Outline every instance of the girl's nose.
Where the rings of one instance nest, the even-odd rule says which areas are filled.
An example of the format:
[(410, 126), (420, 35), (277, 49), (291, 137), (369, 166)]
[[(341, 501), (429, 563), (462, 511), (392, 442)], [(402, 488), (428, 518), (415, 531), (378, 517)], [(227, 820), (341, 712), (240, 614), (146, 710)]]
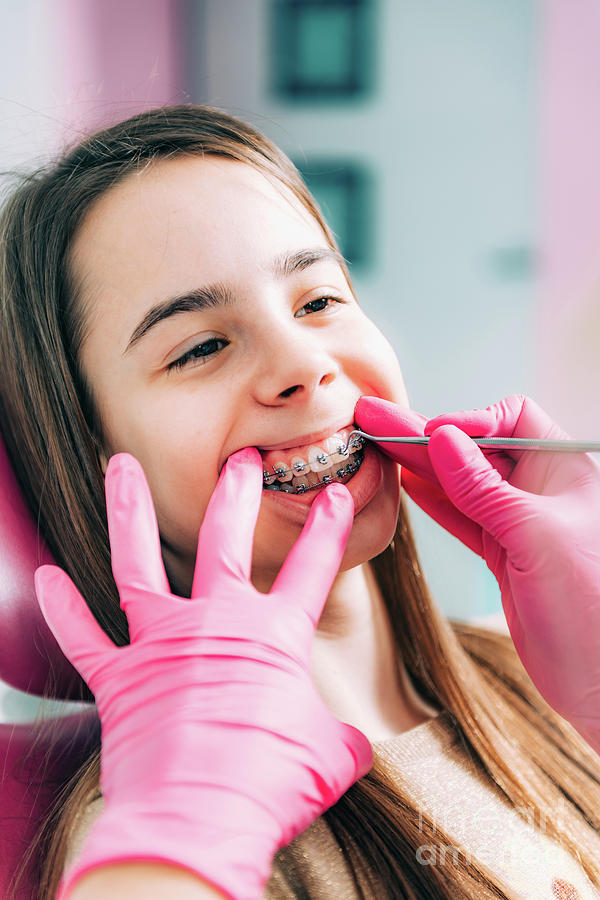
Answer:
[(255, 397), (261, 402), (268, 405), (280, 402), (292, 396), (305, 400), (317, 390), (333, 384), (341, 371), (336, 360), (313, 335), (309, 336), (305, 334), (297, 336), (295, 340), (282, 340), (270, 343), (264, 356), (262, 363), (253, 380)]

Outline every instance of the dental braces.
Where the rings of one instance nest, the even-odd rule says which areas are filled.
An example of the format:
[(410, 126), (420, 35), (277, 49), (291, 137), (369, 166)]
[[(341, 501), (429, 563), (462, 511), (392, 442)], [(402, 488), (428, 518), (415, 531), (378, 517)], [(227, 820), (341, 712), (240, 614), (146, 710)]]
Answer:
[[(364, 446), (364, 439), (359, 435), (352, 437), (356, 432), (351, 432), (348, 440), (345, 446), (341, 443), (332, 453), (328, 454), (322, 452), (316, 456), (316, 460), (320, 465), (325, 465), (330, 457), (337, 453), (342, 454), (346, 453), (352, 448), (358, 451)], [(309, 467), (309, 463), (303, 463), (297, 462), (290, 468), (285, 468), (278, 466), (272, 466), (272, 473), (265, 469), (263, 472), (263, 482), (267, 484), (272, 484), (276, 478), (287, 474), (291, 472), (298, 475), (304, 474)], [(336, 470), (336, 474), (341, 478), (340, 470)], [(326, 480), (320, 483), (328, 483)], [(333, 476), (329, 476), (331, 480)]]
[[(328, 473), (322, 476), (322, 480), (312, 485), (297, 485), (290, 491), (287, 485), (292, 486), (290, 482), (277, 483), (273, 482), (270, 483), (265, 480), (265, 476), (271, 477), (268, 472), (264, 471), (263, 483), (268, 485), (271, 490), (280, 491), (288, 493), (301, 494), (314, 489), (333, 482), (335, 476), (341, 478), (355, 473), (360, 467), (364, 458), (364, 451), (358, 449), (354, 456), (354, 460), (337, 469), (334, 475)], [(330, 456), (326, 454), (320, 454), (323, 456)]]

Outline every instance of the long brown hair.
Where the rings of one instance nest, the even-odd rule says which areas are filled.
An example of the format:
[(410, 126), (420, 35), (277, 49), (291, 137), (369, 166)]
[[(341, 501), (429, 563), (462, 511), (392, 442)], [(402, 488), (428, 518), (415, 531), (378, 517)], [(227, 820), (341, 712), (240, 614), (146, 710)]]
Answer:
[[(295, 167), (279, 149), (249, 125), (215, 108), (186, 105), (152, 109), (90, 136), (56, 162), (20, 179), (8, 198), (0, 222), (0, 347), (0, 419), (7, 449), (25, 499), (57, 563), (71, 576), (102, 628), (119, 646), (128, 642), (128, 629), (111, 571), (103, 477), (96, 450), (101, 431), (91, 392), (77, 361), (86, 323), (69, 253), (74, 234), (93, 201), (118, 182), (156, 160), (182, 154), (215, 155), (247, 163), (292, 190), (319, 223), (330, 246), (336, 248), (335, 239)], [(445, 620), (430, 596), (420, 567), (404, 501), (392, 544), (370, 563), (385, 599), (399, 656), (417, 692), (432, 705), (447, 711), (472, 759), (527, 821), (534, 821), (578, 859), (592, 881), (600, 886), (597, 832), (600, 822), (600, 761), (574, 730), (544, 703), (524, 671), (507, 636)], [(372, 769), (323, 814), (353, 872), (359, 897), (449, 898), (454, 897), (511, 897), (509, 888), (464, 849), (443, 866), (421, 865), (415, 850), (422, 844), (456, 846), (456, 842), (416, 808), (414, 799), (389, 777), (377, 753)], [(66, 784), (23, 862), (35, 879), (40, 900), (53, 897), (63, 868), (70, 831), (82, 807), (99, 793), (100, 742)], [(286, 847), (276, 853), (273, 865), (285, 876), (293, 866)], [(564, 809), (559, 822), (554, 815), (559, 804)]]

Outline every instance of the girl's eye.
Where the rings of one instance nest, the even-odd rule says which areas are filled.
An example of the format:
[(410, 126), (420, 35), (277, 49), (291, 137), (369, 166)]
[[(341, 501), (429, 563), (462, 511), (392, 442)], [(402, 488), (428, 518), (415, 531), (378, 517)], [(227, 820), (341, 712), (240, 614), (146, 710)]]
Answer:
[(216, 338), (212, 338), (193, 347), (179, 358), (171, 363), (167, 367), (167, 371), (184, 368), (194, 358), (199, 364), (203, 364), (207, 358), (215, 354), (219, 349), (215, 345), (220, 344), (227, 346), (228, 342), (222, 339)]
[[(303, 316), (307, 314), (301, 311), (310, 308), (309, 312), (319, 312), (325, 309), (330, 309), (329, 303), (343, 303), (344, 301), (339, 298), (332, 296), (325, 296), (308, 302), (297, 315)], [(319, 304), (327, 304), (327, 306), (319, 306)]]
[[(193, 359), (195, 361), (194, 365), (199, 364), (203, 364), (211, 357), (218, 353), (221, 348), (215, 345), (220, 345), (227, 346), (229, 342), (223, 339), (217, 338), (210, 338), (208, 340), (196, 345), (176, 360), (171, 363), (167, 366), (167, 372), (184, 369)], [(311, 301), (304, 305), (296, 317), (301, 317), (307, 314), (302, 310), (307, 310), (310, 312), (318, 312), (325, 311), (332, 308), (333, 303), (338, 303), (340, 304), (346, 302), (339, 298), (331, 296), (324, 296)]]

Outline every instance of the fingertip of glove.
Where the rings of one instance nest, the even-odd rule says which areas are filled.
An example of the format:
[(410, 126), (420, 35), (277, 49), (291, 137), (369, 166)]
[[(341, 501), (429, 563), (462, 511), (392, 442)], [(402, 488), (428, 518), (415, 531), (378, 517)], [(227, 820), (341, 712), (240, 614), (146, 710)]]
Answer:
[(447, 429), (455, 429), (464, 433), (459, 427), (452, 423), (443, 420), (449, 418), (445, 413), (427, 421), (424, 427), (424, 432), (425, 436), (431, 436), (436, 433), (446, 429), (446, 434), (448, 434)]
[(259, 452), (256, 447), (245, 447), (229, 455), (219, 473), (219, 478), (229, 482), (231, 490), (238, 490), (242, 485), (246, 488), (262, 492), (263, 478), (263, 462)]
[(480, 456), (480, 450), (471, 437), (455, 425), (451, 424), (445, 424), (438, 427), (430, 434), (429, 451), (438, 457), (442, 454), (446, 465), (461, 467), (467, 462)]
[(442, 414), (431, 419), (427, 421), (424, 427), (424, 436), (430, 436), (436, 431), (442, 428), (447, 426), (448, 423), (443, 423), (444, 415)]
[(355, 414), (363, 408), (367, 408), (372, 405), (376, 405), (380, 401), (379, 398), (364, 395), (360, 397), (355, 405)]
[(232, 465), (245, 465), (258, 463), (262, 466), (262, 459), (257, 448), (252, 446), (245, 447), (235, 452), (228, 457), (226, 464), (232, 463)]
[(457, 437), (461, 434), (466, 434), (457, 426), (451, 423), (444, 423), (432, 429), (432, 440), (439, 440), (440, 436), (449, 437)]
[(363, 422), (370, 421), (371, 416), (379, 414), (393, 408), (393, 403), (374, 396), (361, 396), (355, 405), (354, 414), (354, 421), (360, 426), (359, 418), (363, 420)]
[(34, 578), (35, 592), (38, 604), (45, 618), (48, 618), (48, 604), (53, 592), (53, 588), (57, 583), (60, 577), (60, 571), (56, 566), (50, 565), (44, 565), (37, 568), (34, 573)]
[(115, 454), (111, 457), (107, 465), (105, 475), (105, 482), (114, 480), (115, 476), (127, 475), (131, 476), (134, 472), (139, 470), (140, 464), (132, 454), (123, 451)]
[(321, 503), (327, 503), (330, 508), (339, 509), (344, 511), (349, 510), (354, 511), (354, 501), (350, 492), (346, 486), (341, 483), (335, 482), (328, 485), (322, 490), (321, 495), (323, 499), (319, 498)]
[(34, 573), (34, 582), (36, 590), (43, 591), (45, 587), (49, 586), (57, 577), (56, 567), (49, 564), (38, 566)]
[[(423, 434), (422, 430), (426, 419), (423, 415), (403, 404), (373, 397), (361, 397), (355, 408), (354, 419), (358, 428), (372, 434), (419, 436)], [(393, 455), (393, 446), (383, 441), (382, 450), (389, 451)]]
[(354, 757), (357, 774), (358, 779), (365, 776), (372, 768), (374, 761), (374, 755), (372, 745), (364, 733), (355, 727), (347, 723), (343, 723), (348, 741), (348, 745)]

